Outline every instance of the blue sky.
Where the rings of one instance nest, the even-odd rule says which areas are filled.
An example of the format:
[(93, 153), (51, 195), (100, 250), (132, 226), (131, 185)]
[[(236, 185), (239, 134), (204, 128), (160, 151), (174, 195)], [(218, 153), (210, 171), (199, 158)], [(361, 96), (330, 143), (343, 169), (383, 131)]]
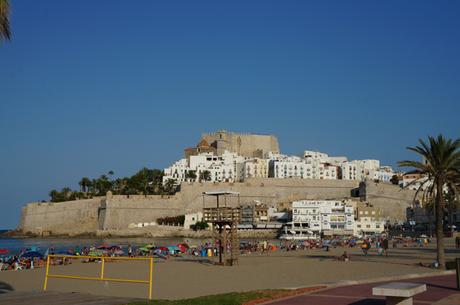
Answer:
[(0, 228), (16, 227), (23, 203), (47, 198), (50, 189), (67, 186), (76, 187), (81, 176), (97, 176), (112, 169), (116, 176), (130, 175), (143, 166), (162, 168), (182, 156), (183, 148), (197, 143), (201, 133), (220, 129), (277, 135), (284, 153), (296, 154), (306, 149), (320, 150), (333, 155), (347, 155), (350, 159), (375, 158), (393, 166), (399, 159), (414, 158), (404, 147), (415, 144), (418, 138), (441, 132), (450, 137), (459, 137), (460, 89), (460, 2), (456, 1), (128, 1), (44, 1), (12, 1), (12, 21), (13, 41), (0, 45)]

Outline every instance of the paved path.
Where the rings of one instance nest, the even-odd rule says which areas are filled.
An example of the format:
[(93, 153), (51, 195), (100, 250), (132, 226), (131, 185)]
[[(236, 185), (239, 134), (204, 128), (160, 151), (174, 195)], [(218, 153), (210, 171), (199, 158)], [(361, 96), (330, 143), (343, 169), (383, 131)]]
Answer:
[[(383, 283), (377, 283), (347, 286), (332, 288), (314, 293), (268, 303), (271, 305), (298, 305), (302, 304), (307, 305), (346, 305), (350, 304), (357, 305), (385, 305), (384, 297), (372, 296), (372, 288)], [(420, 278), (409, 280), (403, 280), (400, 282), (414, 282), (427, 284), (427, 291), (414, 297), (414, 304), (417, 305), (439, 304), (448, 305), (460, 304), (460, 291), (456, 290), (456, 282), (455, 275), (446, 275), (444, 276), (437, 276)]]
[(135, 301), (135, 299), (131, 299), (114, 297), (97, 296), (88, 294), (56, 292), (11, 292), (9, 293), (0, 294), (0, 305), (120, 305)]

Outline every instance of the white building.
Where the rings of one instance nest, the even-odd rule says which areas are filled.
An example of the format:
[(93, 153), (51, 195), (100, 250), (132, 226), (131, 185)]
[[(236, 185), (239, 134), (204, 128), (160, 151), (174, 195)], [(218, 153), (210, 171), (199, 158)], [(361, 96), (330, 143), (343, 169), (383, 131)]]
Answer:
[(403, 175), (402, 183), (402, 187), (407, 189), (418, 190), (424, 183), (423, 190), (425, 190), (432, 183), (426, 183), (427, 179), (429, 178), (425, 175), (424, 175), (417, 171), (410, 171), (412, 172), (408, 172)]
[(385, 232), (385, 227), (386, 221), (383, 217), (383, 211), (380, 209), (367, 204), (365, 205), (362, 203), (357, 203), (355, 210), (355, 218), (354, 235), (359, 235), (379, 234)]
[(249, 178), (268, 178), (268, 164), (269, 160), (265, 159), (255, 158), (242, 161), (237, 167), (237, 172), (239, 173), (238, 177), (240, 181)]
[(203, 213), (201, 212), (196, 212), (198, 213), (185, 214), (184, 225), (183, 224), (184, 229), (190, 229), (190, 227), (198, 222), (201, 222), (203, 219)]
[(294, 156), (289, 156), (277, 154), (269, 156), (270, 159), (269, 164), (269, 177), (277, 178), (281, 179), (286, 178), (315, 179), (338, 179), (338, 167), (323, 161), (323, 157), (328, 156), (325, 154), (317, 152), (314, 157), (307, 154), (312, 152), (306, 151), (307, 157), (302, 158)]
[(315, 200), (303, 200), (301, 201), (294, 201), (292, 204), (292, 219), (291, 228), (295, 231), (310, 231), (316, 234), (335, 235), (352, 235), (354, 227), (354, 208), (343, 201), (333, 200), (325, 200), (321, 201)]
[(380, 170), (371, 170), (369, 174), (368, 178), (372, 180), (378, 180), (382, 182), (390, 183), (392, 178), (394, 174), (392, 171), (390, 172), (383, 169), (378, 169)]
[(287, 160), (271, 160), (270, 163), (271, 170), (269, 171), (272, 173), (272, 177), (281, 179), (286, 178), (307, 178), (307, 165), (300, 160), (295, 160), (291, 159), (291, 160), (285, 159)]
[[(199, 181), (203, 177), (203, 173), (208, 172), (209, 174), (206, 180), (212, 182), (228, 182), (243, 181), (248, 178), (272, 178), (283, 179), (288, 178), (311, 179), (338, 179), (362, 181), (366, 179), (377, 180), (384, 182), (389, 182), (394, 174), (391, 167), (380, 166), (380, 160), (360, 160), (348, 161), (346, 157), (331, 157), (322, 152), (305, 150), (301, 157), (269, 152), (264, 158), (245, 158), (234, 153), (226, 151), (221, 155), (217, 155), (212, 152), (206, 152), (196, 155), (191, 155), (186, 159), (181, 159), (164, 170), (163, 183), (172, 178), (178, 184), (187, 181)], [(186, 174), (193, 171), (195, 175)]]
[[(198, 181), (204, 172), (209, 172), (209, 181), (214, 182), (233, 182), (237, 180), (238, 172), (238, 164), (244, 160), (244, 157), (238, 155), (227, 151), (225, 151), (222, 155), (218, 156), (213, 153), (205, 153), (190, 156), (189, 159), (182, 159), (176, 162), (170, 167), (166, 168), (164, 171), (163, 184), (169, 179), (174, 179), (177, 184), (187, 181)], [(195, 179), (186, 178), (186, 172), (193, 171), (197, 175)]]
[(380, 166), (380, 160), (375, 160), (370, 159), (366, 160), (355, 160), (347, 162), (340, 163), (341, 179), (346, 180), (357, 180), (361, 181), (366, 179), (377, 180), (389, 183), (394, 173), (391, 167), (387, 166)]
[(358, 236), (363, 235), (376, 234), (380, 234), (384, 232), (385, 230), (385, 225), (386, 221), (382, 219), (376, 219), (372, 217), (368, 216), (370, 217), (362, 217), (358, 219), (355, 220), (354, 226), (353, 231), (354, 229), (354, 235)]
[(329, 157), (328, 154), (316, 151), (311, 151), (305, 150), (303, 156), (304, 158), (308, 158), (319, 159), (325, 161)]
[(346, 157), (342, 156), (336, 156), (332, 157), (325, 153), (314, 151), (310, 151), (306, 150), (305, 152), (304, 150), (303, 156), (306, 160), (308, 158), (316, 159), (320, 161), (320, 163), (328, 163), (332, 165), (339, 165), (344, 162), (347, 162), (348, 160)]
[(362, 180), (361, 172), (360, 171), (357, 165), (353, 162), (345, 162), (340, 165), (341, 171), (341, 179), (344, 180)]
[(189, 169), (187, 160), (185, 159), (180, 159), (174, 163), (169, 167), (164, 169), (163, 183), (165, 183), (167, 180), (172, 179), (176, 181), (176, 183), (180, 183), (181, 182), (186, 181), (186, 176), (185, 178), (186, 173)]

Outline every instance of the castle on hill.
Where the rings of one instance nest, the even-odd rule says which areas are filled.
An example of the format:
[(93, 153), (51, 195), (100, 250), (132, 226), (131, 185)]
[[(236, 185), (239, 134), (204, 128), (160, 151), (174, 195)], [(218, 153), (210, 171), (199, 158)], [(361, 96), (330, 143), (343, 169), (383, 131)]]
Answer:
[(251, 178), (274, 178), (278, 179), (295, 178), (303, 179), (350, 180), (362, 181), (366, 179), (390, 183), (394, 173), (390, 166), (381, 166), (379, 160), (369, 159), (348, 161), (345, 156), (331, 156), (322, 152), (305, 150), (302, 156), (293, 156), (281, 154), (277, 138), (272, 135), (265, 135), (234, 133), (221, 130), (214, 133), (206, 133), (202, 135), (196, 147), (186, 148), (184, 152), (184, 158), (178, 160), (164, 170), (163, 183), (171, 182), (177, 185), (183, 182), (203, 181), (216, 182), (241, 182)]
[(266, 135), (243, 133), (236, 133), (220, 130), (214, 133), (204, 133), (196, 147), (192, 147), (184, 149), (184, 154), (185, 158), (203, 153), (212, 153), (218, 156), (222, 155), (227, 151), (246, 158), (263, 158), (268, 152), (278, 153), (280, 152), (278, 140), (274, 135)]

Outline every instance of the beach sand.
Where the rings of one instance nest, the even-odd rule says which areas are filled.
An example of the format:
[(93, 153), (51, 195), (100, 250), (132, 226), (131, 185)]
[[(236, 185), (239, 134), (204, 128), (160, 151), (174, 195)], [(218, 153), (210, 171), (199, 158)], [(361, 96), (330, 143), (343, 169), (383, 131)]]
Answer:
[[(241, 256), (239, 266), (229, 267), (215, 266), (200, 258), (172, 258), (167, 261), (155, 259), (153, 275), (153, 298), (158, 299), (178, 299), (236, 291), (247, 291), (261, 289), (297, 288), (311, 285), (337, 282), (345, 280), (357, 280), (399, 275), (436, 272), (428, 268), (417, 266), (418, 262), (431, 263), (435, 257), (434, 243), (426, 248), (406, 248), (390, 249), (390, 257), (378, 256), (373, 248), (368, 257), (363, 256), (359, 248), (333, 248), (328, 252), (321, 249), (290, 252), (278, 251), (265, 255), (252, 254)], [(138, 284), (57, 279), (50, 278), (48, 284), (48, 290), (53, 291), (79, 292), (103, 295), (140, 298), (146, 298), (148, 294), (148, 284)], [(42, 289), (45, 272), (44, 268), (32, 270), (0, 272), (0, 282), (8, 283), (17, 291), (37, 291)], [(105, 276), (134, 279), (148, 279), (148, 263), (140, 261), (129, 262), (120, 261), (105, 264)], [(100, 263), (80, 263), (76, 261), (72, 265), (51, 267), (51, 274), (61, 274), (99, 277)], [(352, 255), (350, 262), (339, 261), (334, 258), (341, 255), (345, 250)], [(450, 260), (458, 253), (451, 241), (447, 244), (450, 249), (447, 255)]]

